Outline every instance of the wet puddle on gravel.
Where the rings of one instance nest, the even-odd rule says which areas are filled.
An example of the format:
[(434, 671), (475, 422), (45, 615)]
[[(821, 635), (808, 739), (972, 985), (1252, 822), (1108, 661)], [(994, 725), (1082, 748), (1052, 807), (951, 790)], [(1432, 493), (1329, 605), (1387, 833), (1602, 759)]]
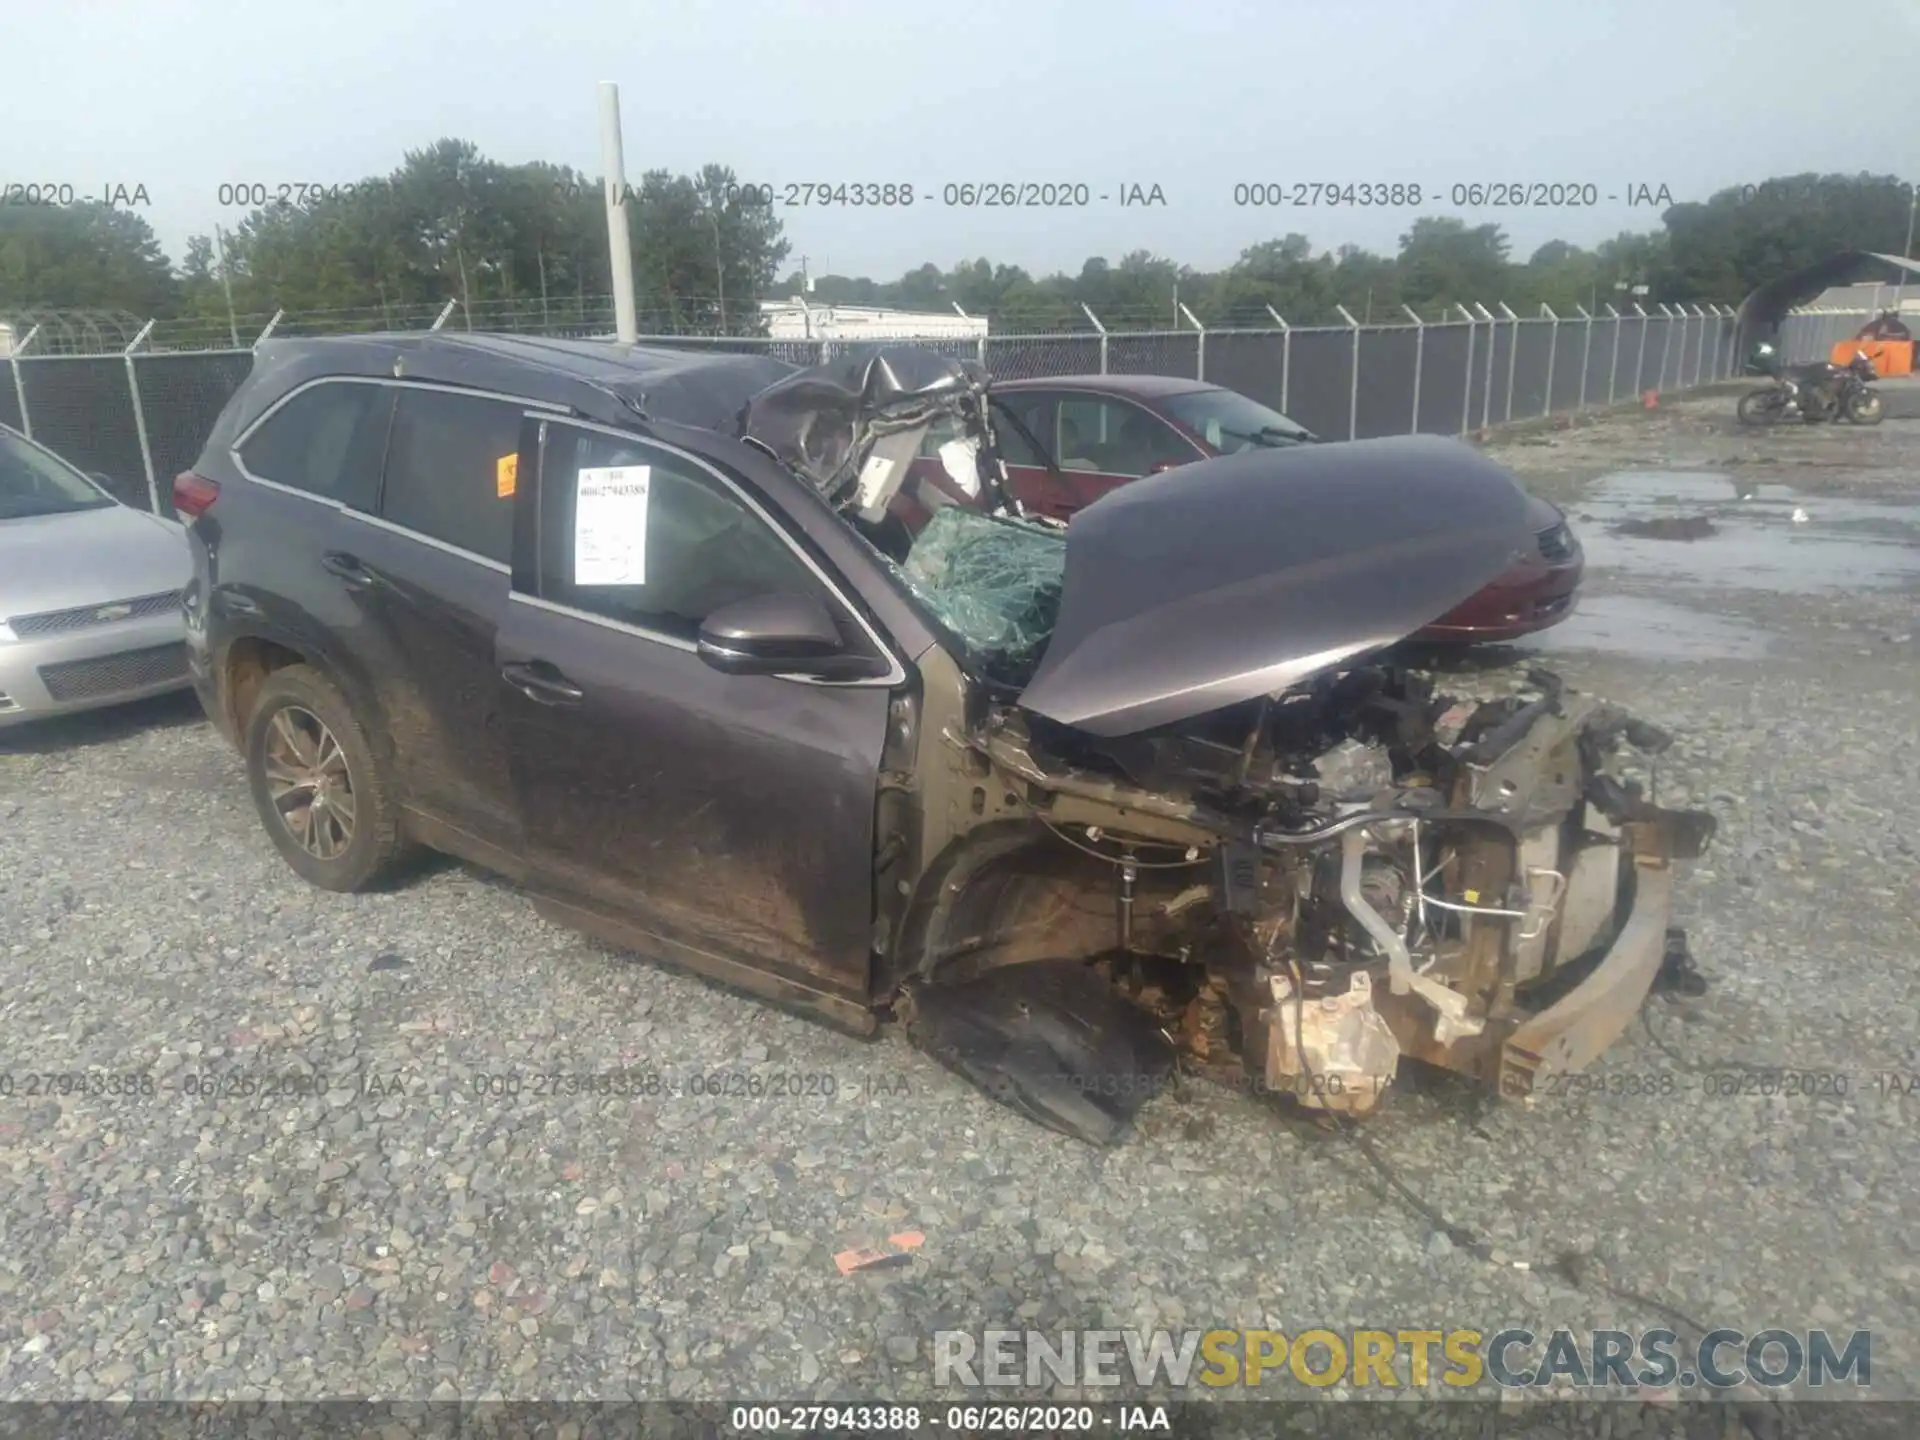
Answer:
[(1771, 635), (1754, 624), (1660, 600), (1631, 595), (1583, 595), (1573, 615), (1557, 626), (1516, 643), (1518, 647), (1532, 653), (1553, 654), (1571, 651), (1595, 651), (1664, 660), (1754, 659), (1771, 649)]
[[(1920, 505), (1801, 493), (1789, 487), (1712, 472), (1623, 472), (1598, 481), (1584, 501), (1569, 508), (1570, 517), (1586, 554), (1589, 577), (1610, 572), (1637, 582), (1655, 581), (1682, 591), (1755, 591), (1786, 594), (1893, 588), (1920, 583)], [(1566, 622), (1519, 643), (1532, 652), (1594, 651), (1673, 660), (1753, 658), (1769, 652), (1773, 638), (1766, 629), (1743, 618), (1719, 614), (1671, 599), (1595, 592), (1591, 577), (1577, 609)]]
[(1602, 479), (1570, 513), (1591, 570), (1609, 570), (1684, 586), (1806, 594), (1834, 590), (1896, 587), (1920, 581), (1920, 505), (1798, 493), (1788, 486), (1756, 482), (1718, 473), (1626, 472)]

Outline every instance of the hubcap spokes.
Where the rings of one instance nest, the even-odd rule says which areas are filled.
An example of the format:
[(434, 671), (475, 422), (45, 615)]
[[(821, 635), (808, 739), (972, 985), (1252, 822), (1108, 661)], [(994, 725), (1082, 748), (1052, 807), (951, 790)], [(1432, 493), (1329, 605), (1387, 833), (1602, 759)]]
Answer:
[(336, 858), (348, 848), (353, 839), (356, 808), (349, 768), (342, 748), (327, 726), (314, 713), (299, 706), (288, 706), (276, 712), (269, 724), (264, 766), (269, 792), (281, 821), (294, 840), (313, 857), (324, 860)]

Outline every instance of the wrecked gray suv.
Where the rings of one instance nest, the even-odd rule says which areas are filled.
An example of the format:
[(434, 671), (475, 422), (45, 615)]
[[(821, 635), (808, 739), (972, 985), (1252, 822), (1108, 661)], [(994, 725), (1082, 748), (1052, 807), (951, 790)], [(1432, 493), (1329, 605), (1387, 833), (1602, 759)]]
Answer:
[[(1481, 587), (1529, 542), (1527, 497), (1508, 474), (1463, 444), (1427, 437), (1242, 452), (1130, 484), (1060, 525), (1025, 516), (1006, 492), (987, 375), (926, 351), (898, 349), (802, 372), (760, 359), (450, 335), (291, 342), (264, 355), (175, 496), (192, 534), (196, 573), (187, 601), (190, 661), (204, 704), (244, 754), (263, 824), (287, 861), (315, 884), (346, 891), (378, 882), (410, 843), (446, 850), (513, 876), (549, 917), (867, 1033), (891, 1014), (915, 1042), (1022, 1113), (1073, 1135), (1111, 1142), (1176, 1065), (1353, 1115), (1378, 1105), (1405, 1058), (1451, 1067), (1513, 1096), (1587, 1063), (1625, 1027), (1664, 964), (1673, 862), (1702, 853), (1712, 818), (1658, 807), (1608, 770), (1618, 749), (1659, 750), (1658, 731), (1541, 675), (1533, 692), (1481, 704), (1451, 700), (1389, 649)], [(328, 493), (301, 488), (319, 454), (345, 467)], [(925, 483), (923, 451), (937, 456), (944, 483)]]

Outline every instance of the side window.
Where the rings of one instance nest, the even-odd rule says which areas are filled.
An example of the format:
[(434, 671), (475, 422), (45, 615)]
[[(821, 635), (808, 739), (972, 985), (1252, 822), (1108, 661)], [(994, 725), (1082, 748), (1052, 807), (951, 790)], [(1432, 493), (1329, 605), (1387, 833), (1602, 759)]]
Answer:
[(1068, 396), (1061, 399), (1059, 415), (1059, 442), (1062, 468), (1138, 477), (1151, 473), (1156, 465), (1184, 463), (1200, 458), (1186, 441), (1165, 422), (1138, 406), (1098, 396)]
[(1090, 471), (1104, 469), (1094, 453), (1106, 445), (1109, 419), (1107, 403), (1093, 397), (1065, 396), (1059, 402), (1055, 448), (1062, 469)]
[(1046, 440), (1046, 412), (1050, 404), (1050, 396), (1017, 392), (994, 401), (994, 433), (1005, 464), (1047, 468), (1048, 461), (1028, 438), (1029, 434), (1043, 445)]
[[(1021, 431), (1020, 424), (1036, 437), (1040, 435), (1041, 413), (1045, 401), (1039, 397), (1018, 396), (994, 403), (994, 431), (1002, 459), (1009, 465), (1045, 467), (1046, 463)], [(944, 415), (931, 423), (916, 458), (937, 460), (940, 447), (963, 434), (963, 428), (958, 420)], [(1009, 423), (1010, 414), (1019, 424)]]
[(247, 472), (309, 494), (370, 510), (377, 495), (390, 398), (389, 388), (376, 383), (334, 381), (313, 385), (284, 403), (248, 437), (238, 451)]
[(382, 519), (501, 563), (510, 562), (513, 522), (513, 486), (503, 477), (502, 460), (517, 453), (523, 408), (509, 401), (433, 390), (395, 386), (397, 394), (380, 507)]
[(540, 483), (538, 579), (540, 598), (687, 641), (695, 640), (705, 616), (728, 603), (755, 595), (789, 593), (820, 596), (836, 612), (816, 575), (775, 531), (720, 482), (689, 462), (644, 445), (556, 424), (549, 427)]

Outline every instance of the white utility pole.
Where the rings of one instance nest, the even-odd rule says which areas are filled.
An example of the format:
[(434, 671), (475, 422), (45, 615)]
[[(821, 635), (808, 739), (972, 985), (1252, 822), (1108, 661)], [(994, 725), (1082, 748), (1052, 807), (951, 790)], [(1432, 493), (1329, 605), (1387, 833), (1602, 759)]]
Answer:
[(602, 82), (599, 88), (602, 159), (607, 210), (611, 277), (614, 290), (617, 338), (623, 343), (633, 344), (638, 337), (631, 245), (629, 232), (618, 89), (614, 82)]
[[(1910, 196), (1909, 219), (1905, 240), (1901, 253), (1902, 260), (1911, 259), (1915, 226), (1915, 218), (1916, 210), (1920, 210), (1920, 183), (1910, 183)], [(1896, 315), (1904, 312), (1904, 287), (1907, 270), (1903, 267), (1897, 286), (1895, 308)]]
[(231, 344), (235, 350), (241, 349), (237, 333), (237, 319), (235, 315), (229, 269), (220, 225), (214, 226), (214, 237), (229, 320)]

